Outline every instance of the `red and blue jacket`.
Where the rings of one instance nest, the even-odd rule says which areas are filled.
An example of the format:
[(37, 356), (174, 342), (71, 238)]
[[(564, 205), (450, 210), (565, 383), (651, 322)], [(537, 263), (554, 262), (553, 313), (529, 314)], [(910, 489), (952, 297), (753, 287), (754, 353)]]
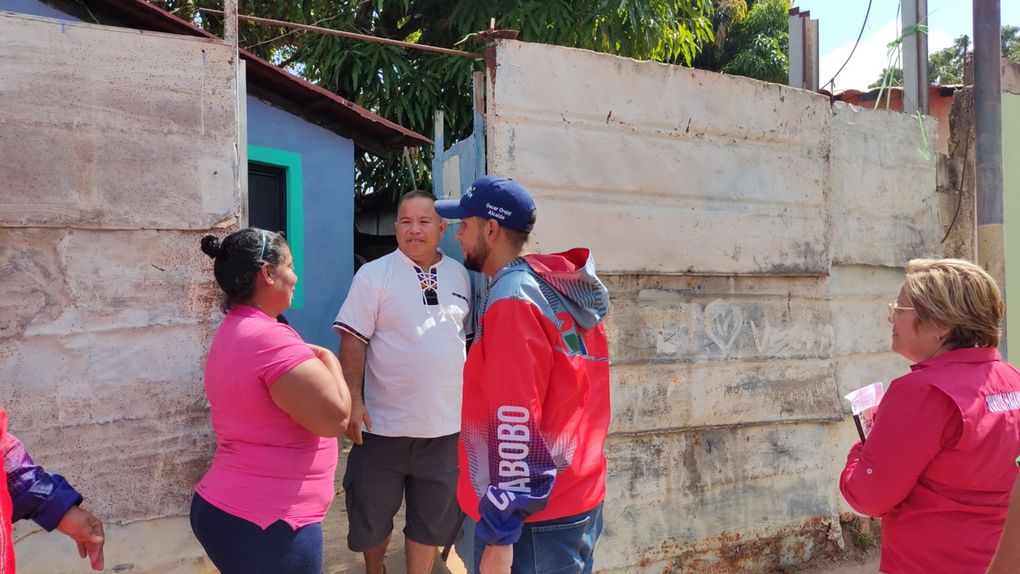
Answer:
[(54, 530), (71, 507), (81, 503), (82, 497), (61, 475), (46, 472), (34, 462), (20, 441), (8, 431), (7, 412), (0, 407), (0, 451), (3, 457), (7, 488), (0, 491), (0, 565), (0, 574), (15, 574), (15, 566), (13, 542), (11, 535), (12, 522), (29, 517), (48, 531)]
[(595, 274), (594, 264), (587, 249), (575, 249), (560, 254), (520, 256), (495, 274), (481, 312), (480, 328), (465, 363), (458, 497), (461, 508), (478, 523), (475, 535), (489, 545), (512, 544), (518, 540), (524, 523), (555, 519), (590, 511), (605, 498), (606, 463), (603, 451), (610, 418), (608, 349), (603, 320), (608, 310), (608, 291)]

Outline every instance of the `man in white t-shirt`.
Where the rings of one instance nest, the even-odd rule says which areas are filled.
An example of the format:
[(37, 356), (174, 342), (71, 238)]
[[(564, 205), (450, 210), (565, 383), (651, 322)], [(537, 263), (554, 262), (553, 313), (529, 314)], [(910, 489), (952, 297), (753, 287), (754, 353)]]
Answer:
[(459, 517), (456, 496), (458, 441), (460, 426), (462, 377), (466, 341), (471, 328), (470, 310), (471, 290), (467, 271), (460, 263), (437, 250), (446, 224), (435, 212), (433, 195), (414, 190), (400, 198), (396, 224), (398, 250), (360, 267), (333, 326), (341, 338), (340, 361), (352, 395), (351, 419), (346, 435), (354, 441), (343, 482), (349, 524), (348, 545), (352, 551), (363, 552), (367, 574), (382, 574), (385, 553), (391, 537), (393, 518), (406, 497), (405, 550), (408, 574), (426, 574), (431, 571), (438, 546), (445, 544)]

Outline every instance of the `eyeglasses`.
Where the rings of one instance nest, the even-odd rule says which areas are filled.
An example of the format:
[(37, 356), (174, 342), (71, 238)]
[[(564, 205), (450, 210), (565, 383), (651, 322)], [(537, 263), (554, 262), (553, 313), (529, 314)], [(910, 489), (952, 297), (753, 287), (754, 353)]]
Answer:
[(888, 314), (887, 318), (889, 322), (893, 322), (895, 315), (897, 311), (914, 310), (914, 307), (908, 307), (899, 305), (895, 300), (894, 302), (888, 303)]

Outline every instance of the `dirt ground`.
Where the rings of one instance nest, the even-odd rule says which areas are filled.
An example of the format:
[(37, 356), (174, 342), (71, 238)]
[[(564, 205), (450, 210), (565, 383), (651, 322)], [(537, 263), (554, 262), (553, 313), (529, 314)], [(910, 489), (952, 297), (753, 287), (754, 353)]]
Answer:
[[(878, 534), (877, 521), (853, 516), (848, 514), (841, 519), (845, 539), (849, 542), (845, 551), (829, 556), (821, 556), (806, 565), (770, 571), (766, 574), (878, 574), (880, 554), (879, 549), (880, 541), (877, 536), (871, 537), (871, 533)], [(457, 551), (458, 544), (450, 554), (446, 563), (437, 560), (431, 574), (467, 574), (468, 570)], [(386, 574), (406, 574), (404, 555), (401, 549), (403, 544), (401, 540), (391, 545), (390, 552), (386, 560)], [(360, 574), (363, 570), (359, 556), (352, 560), (348, 558), (342, 567), (326, 568), (330, 574)], [(860, 537), (863, 529), (868, 540), (867, 551), (851, 542)], [(329, 530), (329, 523), (338, 521), (339, 517), (336, 512), (331, 512), (326, 525)], [(332, 562), (338, 566), (337, 557), (327, 557), (327, 564)], [(698, 574), (693, 569), (688, 573), (685, 569), (684, 574)], [(469, 532), (466, 537), (470, 539), (473, 533)], [(470, 552), (469, 547), (464, 550)]]
[[(839, 560), (823, 560), (802, 569), (795, 570), (797, 574), (878, 574), (879, 554), (876, 550), (867, 555)], [(443, 564), (438, 561), (433, 569), (432, 574), (468, 574), (463, 563), (455, 553), (451, 553), (447, 563)], [(388, 556), (386, 563), (386, 570), (388, 574), (406, 574), (403, 554), (398, 552)]]
[(875, 574), (879, 572), (879, 560), (880, 556), (877, 549), (869, 553), (861, 556), (829, 560), (822, 560), (796, 571), (798, 574), (805, 573), (834, 574)]

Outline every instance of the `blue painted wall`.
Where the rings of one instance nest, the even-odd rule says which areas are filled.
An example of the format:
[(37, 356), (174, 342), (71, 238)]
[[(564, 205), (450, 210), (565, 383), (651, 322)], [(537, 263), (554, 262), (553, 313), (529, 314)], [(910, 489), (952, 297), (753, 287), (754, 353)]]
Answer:
[(304, 304), (302, 308), (293, 308), (285, 312), (288, 320), (306, 341), (332, 349), (338, 348), (338, 339), (330, 327), (349, 288), (353, 275), (353, 220), (354, 152), (353, 142), (250, 96), (247, 100), (248, 144), (299, 154), (302, 158), (304, 218), (304, 273), (299, 279), (304, 286)]
[[(461, 194), (478, 176), (476, 175), (477, 165), (475, 145), (472, 136), (455, 143), (450, 149), (444, 152), (442, 160), (455, 156), (459, 156), (459, 186)], [(440, 245), (444, 252), (463, 262), (463, 254), (459, 244), (454, 237), (460, 224), (455, 221), (450, 221)], [(434, 160), (433, 165), (435, 171), (437, 164)]]
[(48, 6), (37, 0), (0, 0), (0, 11), (5, 11), (70, 21), (78, 21), (75, 18)]

